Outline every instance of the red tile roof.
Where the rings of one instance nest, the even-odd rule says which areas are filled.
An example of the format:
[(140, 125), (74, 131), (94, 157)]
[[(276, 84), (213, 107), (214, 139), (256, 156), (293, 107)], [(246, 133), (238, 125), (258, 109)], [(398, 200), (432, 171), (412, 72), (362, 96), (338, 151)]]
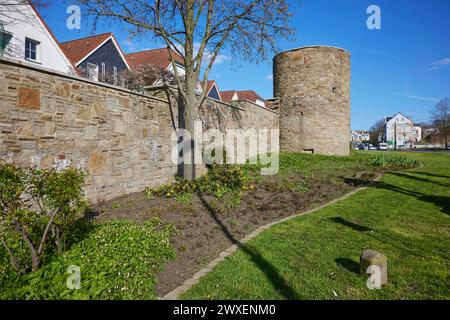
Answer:
[(83, 38), (61, 43), (61, 45), (66, 55), (73, 64), (75, 65), (79, 62), (85, 57), (93, 50), (106, 40), (114, 34), (111, 33), (106, 33)]
[(221, 91), (220, 93), (222, 100), (222, 101), (229, 102), (227, 103), (231, 102), (233, 97), (236, 92), (236, 90), (232, 90), (230, 91)]
[(251, 90), (246, 90), (242, 91), (237, 91), (238, 96), (240, 100), (248, 100), (254, 102), (258, 101), (256, 100), (260, 100), (264, 101), (264, 99), (259, 96), (255, 91)]
[[(146, 65), (150, 65), (164, 69), (170, 66), (171, 62), (170, 56), (169, 52), (167, 48), (156, 49), (143, 51), (129, 54), (125, 55), (128, 63), (132, 69), (142, 66)], [(184, 59), (178, 54), (172, 50), (172, 54), (174, 57), (175, 61), (183, 65), (184, 65)]]
[[(207, 85), (206, 90), (209, 94), (209, 92), (213, 86), (214, 85), (216, 85), (216, 88), (218, 88), (218, 86), (215, 80), (209, 80), (208, 82), (207, 80)], [(204, 82), (205, 81), (202, 81), (200, 83), (203, 90)], [(220, 93), (218, 89), (219, 94), (220, 96)]]
[(248, 100), (256, 103), (257, 100), (260, 100), (264, 102), (264, 99), (259, 96), (255, 91), (251, 90), (246, 90), (240, 91), (232, 90), (230, 91), (224, 91), (220, 92), (223, 101), (230, 102), (231, 102), (234, 95), (236, 93), (238, 97), (238, 100)]

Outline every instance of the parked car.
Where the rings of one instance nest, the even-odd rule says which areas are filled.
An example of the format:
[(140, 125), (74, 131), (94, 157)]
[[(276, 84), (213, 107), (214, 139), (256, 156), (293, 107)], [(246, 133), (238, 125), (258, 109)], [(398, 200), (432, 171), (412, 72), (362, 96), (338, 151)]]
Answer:
[(385, 151), (389, 150), (388, 149), (388, 144), (386, 143), (380, 143), (378, 146), (378, 150)]
[(368, 146), (368, 150), (377, 150), (377, 149), (373, 144), (369, 144)]

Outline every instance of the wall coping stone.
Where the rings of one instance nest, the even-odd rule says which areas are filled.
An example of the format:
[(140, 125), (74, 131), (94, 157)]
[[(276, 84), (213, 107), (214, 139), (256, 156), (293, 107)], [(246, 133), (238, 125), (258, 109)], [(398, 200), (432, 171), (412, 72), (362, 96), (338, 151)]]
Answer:
[(273, 60), (274, 59), (279, 55), (286, 53), (288, 53), (305, 49), (310, 49), (310, 48), (314, 49), (329, 48), (340, 50), (345, 52), (351, 55), (351, 52), (348, 50), (340, 47), (323, 45), (310, 45), (308, 46), (304, 46), (295, 48), (280, 52), (274, 56)]
[(75, 75), (72, 75), (57, 71), (38, 65), (33, 65), (29, 63), (8, 58), (2, 57), (0, 60), (0, 65), (9, 65), (23, 68), (44, 73), (55, 76), (57, 76), (86, 83), (89, 84), (107, 88), (112, 89), (137, 96), (143, 97), (156, 100), (167, 103), (167, 100), (156, 97), (149, 95), (142, 94), (122, 87), (116, 86), (109, 84), (95, 81)]

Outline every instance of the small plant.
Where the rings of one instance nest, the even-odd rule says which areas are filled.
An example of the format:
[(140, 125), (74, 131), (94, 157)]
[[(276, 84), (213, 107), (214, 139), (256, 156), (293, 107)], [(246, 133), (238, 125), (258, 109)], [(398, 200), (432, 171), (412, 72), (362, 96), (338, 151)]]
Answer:
[(120, 208), (120, 204), (116, 202), (112, 203), (111, 207), (112, 209), (116, 209)]
[(22, 243), (27, 247), (32, 263), (32, 271), (38, 270), (45, 252), (48, 246), (49, 239), (53, 240), (59, 254), (63, 253), (63, 245), (66, 232), (78, 217), (88, 207), (83, 198), (82, 186), (84, 179), (84, 173), (78, 170), (68, 169), (59, 172), (52, 170), (21, 169), (9, 164), (0, 164), (0, 207), (1, 213), (0, 220), (1, 242), (9, 256), (11, 264), (18, 273), (24, 273), (27, 267), (21, 263), (15, 251), (16, 247), (12, 246), (10, 239), (22, 238)]
[(229, 224), (233, 226), (237, 226), (239, 225), (239, 221), (236, 219), (233, 218), (229, 220)]
[(309, 187), (305, 185), (302, 184), (297, 186), (293, 189), (297, 192), (300, 193), (304, 193), (309, 191)]
[(175, 197), (176, 201), (180, 203), (185, 204), (189, 203), (192, 198), (192, 193), (183, 193), (185, 194), (178, 195)]

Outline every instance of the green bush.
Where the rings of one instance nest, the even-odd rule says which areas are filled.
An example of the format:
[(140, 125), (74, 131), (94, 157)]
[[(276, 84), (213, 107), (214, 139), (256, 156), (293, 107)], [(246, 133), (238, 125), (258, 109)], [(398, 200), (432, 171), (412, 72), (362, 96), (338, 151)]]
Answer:
[[(169, 242), (170, 236), (176, 229), (171, 225), (163, 224), (160, 219), (156, 218), (140, 224), (136, 222), (115, 220), (95, 223), (84, 219), (78, 221), (70, 235), (73, 239), (73, 245), (60, 256), (55, 256), (37, 271), (19, 277), (7, 263), (8, 257), (0, 250), (0, 299), (152, 299), (156, 298), (154, 291), (155, 275), (160, 269), (164, 262), (174, 257), (174, 252)], [(72, 266), (79, 267), (81, 279), (81, 289), (69, 289), (66, 284), (69, 277), (68, 268)]]
[(174, 183), (170, 183), (157, 188), (147, 188), (147, 194), (149, 197), (153, 196), (157, 196), (169, 198), (177, 198), (185, 194), (198, 193), (205, 195), (213, 195), (219, 198), (223, 196), (225, 193), (238, 190), (248, 190), (254, 188), (250, 183), (251, 179), (244, 167), (245, 166), (225, 165), (213, 165), (208, 170), (207, 174), (194, 181), (190, 181), (178, 178)]
[[(84, 179), (83, 172), (73, 169), (67, 169), (60, 172), (52, 170), (21, 169), (9, 164), (0, 164), (0, 208), (1, 212), (0, 219), (0, 238), (3, 247), (10, 257), (11, 264), (19, 274), (29, 270), (29, 261), (20, 258), (16, 253), (25, 245), (28, 250), (33, 272), (39, 269), (47, 247), (52, 247), (47, 243), (51, 240), (59, 254), (63, 253), (66, 232), (73, 223), (86, 209), (87, 205), (83, 198), (82, 186)], [(13, 244), (16, 239), (21, 239), (22, 247)]]

